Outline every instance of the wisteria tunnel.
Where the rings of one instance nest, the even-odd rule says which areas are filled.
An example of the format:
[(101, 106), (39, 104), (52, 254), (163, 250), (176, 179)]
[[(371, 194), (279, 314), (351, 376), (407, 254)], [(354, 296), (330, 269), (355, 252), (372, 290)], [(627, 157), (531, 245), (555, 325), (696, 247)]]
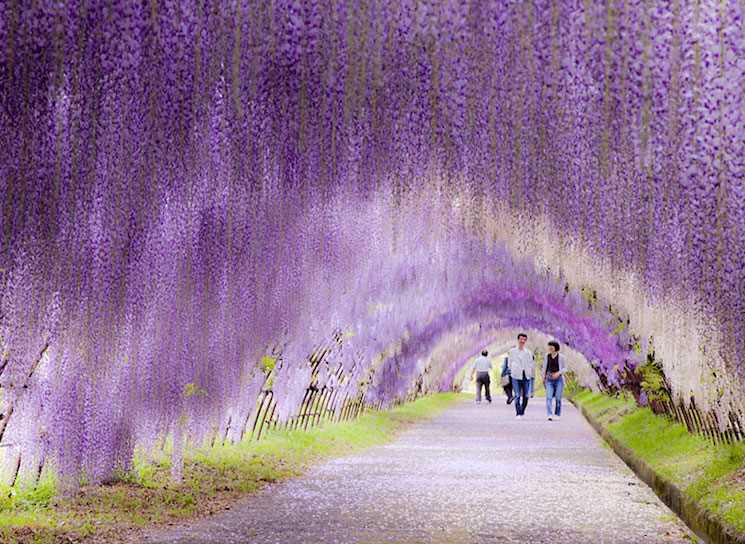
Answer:
[(673, 415), (693, 430), (737, 442), (745, 433), (745, 5), (742, 1), (536, 0), (176, 1), (2, 0), (0, 12), (0, 466), (9, 483), (53, 471), (64, 481), (106, 481), (131, 463), (134, 454), (172, 436), (175, 449), (216, 436), (235, 442), (250, 434), (271, 389), (271, 425), (296, 420), (311, 390), (321, 392), (326, 413), (390, 406), (422, 394), (453, 389), (456, 374), (481, 345), (510, 345), (517, 330), (556, 339), (575, 352), (586, 381), (606, 391), (629, 391), (640, 405)]

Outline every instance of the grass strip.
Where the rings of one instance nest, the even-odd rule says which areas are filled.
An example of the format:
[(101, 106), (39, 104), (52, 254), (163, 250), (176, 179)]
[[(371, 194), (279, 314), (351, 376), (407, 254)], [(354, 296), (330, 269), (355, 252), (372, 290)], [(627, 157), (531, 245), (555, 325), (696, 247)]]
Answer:
[[(684, 504), (695, 504), (697, 512), (686, 513), (701, 519), (702, 515), (707, 519), (692, 520), (704, 527), (713, 524), (721, 524), (727, 540), (745, 541), (745, 445), (741, 442), (730, 445), (716, 444), (700, 435), (689, 433), (683, 425), (670, 419), (656, 415), (650, 409), (637, 407), (632, 399), (584, 391), (573, 397), (573, 402), (606, 431), (610, 437), (644, 463), (656, 474), (655, 479), (670, 484), (682, 493)], [(718, 542), (718, 537), (708, 534), (709, 538)]]
[(145, 527), (168, 524), (204, 516), (228, 508), (235, 500), (270, 483), (297, 476), (314, 463), (392, 441), (398, 433), (413, 424), (435, 416), (465, 395), (443, 393), (422, 398), (386, 411), (370, 411), (353, 421), (326, 424), (310, 430), (273, 431), (260, 441), (190, 449), (186, 454), (183, 483), (174, 487), (169, 481), (170, 465), (167, 451), (148, 461), (137, 454), (133, 469), (110, 484), (82, 487), (71, 497), (57, 497), (55, 480), (47, 478), (34, 489), (0, 488), (0, 543), (37, 544), (79, 542), (94, 543), (134, 542)]

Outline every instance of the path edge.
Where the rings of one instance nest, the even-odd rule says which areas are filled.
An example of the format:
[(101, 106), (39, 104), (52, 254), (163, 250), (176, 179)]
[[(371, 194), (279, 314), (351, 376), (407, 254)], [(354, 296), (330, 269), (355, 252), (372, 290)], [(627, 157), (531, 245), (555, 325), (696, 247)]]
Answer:
[(606, 428), (581, 404), (571, 401), (580, 411), (584, 417), (595, 431), (613, 450), (638, 477), (648, 485), (666, 505), (682, 519), (699, 537), (712, 544), (745, 544), (745, 535), (739, 533), (720, 518), (689, 497), (675, 484), (657, 472), (643, 459), (637, 456), (632, 450), (610, 434)]

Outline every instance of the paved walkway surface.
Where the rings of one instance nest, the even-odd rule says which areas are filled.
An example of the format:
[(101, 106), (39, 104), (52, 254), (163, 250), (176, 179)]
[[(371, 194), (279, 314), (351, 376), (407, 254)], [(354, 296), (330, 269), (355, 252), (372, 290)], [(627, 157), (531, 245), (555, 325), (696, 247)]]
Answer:
[(575, 408), (565, 402), (561, 422), (546, 421), (544, 399), (531, 399), (525, 418), (516, 419), (512, 408), (500, 398), (490, 405), (461, 402), (431, 421), (410, 428), (393, 443), (319, 465), (301, 478), (270, 486), (236, 504), (231, 510), (184, 526), (149, 534), (144, 542), (153, 543), (410, 543), (682, 543), (699, 542), (680, 520), (604, 444)]

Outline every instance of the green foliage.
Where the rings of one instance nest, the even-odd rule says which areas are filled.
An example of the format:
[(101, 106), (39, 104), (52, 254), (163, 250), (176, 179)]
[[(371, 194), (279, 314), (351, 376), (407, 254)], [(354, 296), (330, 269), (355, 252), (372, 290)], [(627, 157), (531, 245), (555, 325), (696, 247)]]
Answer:
[(279, 358), (268, 355), (264, 355), (260, 360), (259, 367), (264, 373), (268, 378), (266, 379), (265, 386), (266, 388), (271, 389), (273, 385), (274, 379), (274, 375), (273, 371), (275, 368)]
[(607, 428), (611, 435), (633, 451), (656, 471), (684, 490), (687, 495), (721, 518), (741, 533), (745, 533), (745, 444), (716, 445), (702, 436), (689, 433), (683, 425), (652, 413), (650, 409), (636, 407), (631, 399), (610, 397), (606, 395), (585, 391), (575, 395), (574, 401), (586, 409)]
[(5, 484), (0, 484), (0, 518), (3, 513), (10, 512), (35, 511), (47, 507), (50, 503), (56, 493), (57, 484), (56, 480), (52, 474), (45, 473), (36, 487), (30, 483), (23, 482), (18, 485), (11, 487)]
[(582, 297), (587, 303), (589, 308), (591, 309), (596, 306), (598, 302), (598, 298), (597, 291), (589, 287), (584, 286), (580, 288), (580, 293)]
[(207, 391), (194, 383), (189, 383), (184, 386), (183, 394), (184, 398), (189, 398), (197, 396), (200, 397), (207, 397)]
[(267, 374), (272, 371), (275, 367), (277, 362), (277, 358), (268, 355), (264, 355), (261, 359), (259, 365), (263, 372)]
[(666, 384), (661, 362), (649, 357), (646, 363), (637, 367), (637, 371), (642, 375), (642, 380), (641, 385), (643, 390), (647, 393), (647, 397), (651, 400), (670, 400), (669, 393)]
[(616, 325), (616, 326), (611, 332), (612, 335), (617, 335), (621, 333), (626, 327), (626, 323), (625, 322), (621, 322)]
[(571, 399), (579, 393), (585, 390), (579, 383), (574, 372), (570, 371), (566, 371), (564, 375), (565, 384), (563, 393), (566, 398)]
[(161, 487), (165, 487), (169, 480), (163, 478), (170, 468), (170, 443), (157, 456), (147, 455), (141, 450), (137, 449), (134, 456), (132, 467), (129, 471), (117, 473), (117, 481), (134, 485), (142, 488), (155, 489)]

